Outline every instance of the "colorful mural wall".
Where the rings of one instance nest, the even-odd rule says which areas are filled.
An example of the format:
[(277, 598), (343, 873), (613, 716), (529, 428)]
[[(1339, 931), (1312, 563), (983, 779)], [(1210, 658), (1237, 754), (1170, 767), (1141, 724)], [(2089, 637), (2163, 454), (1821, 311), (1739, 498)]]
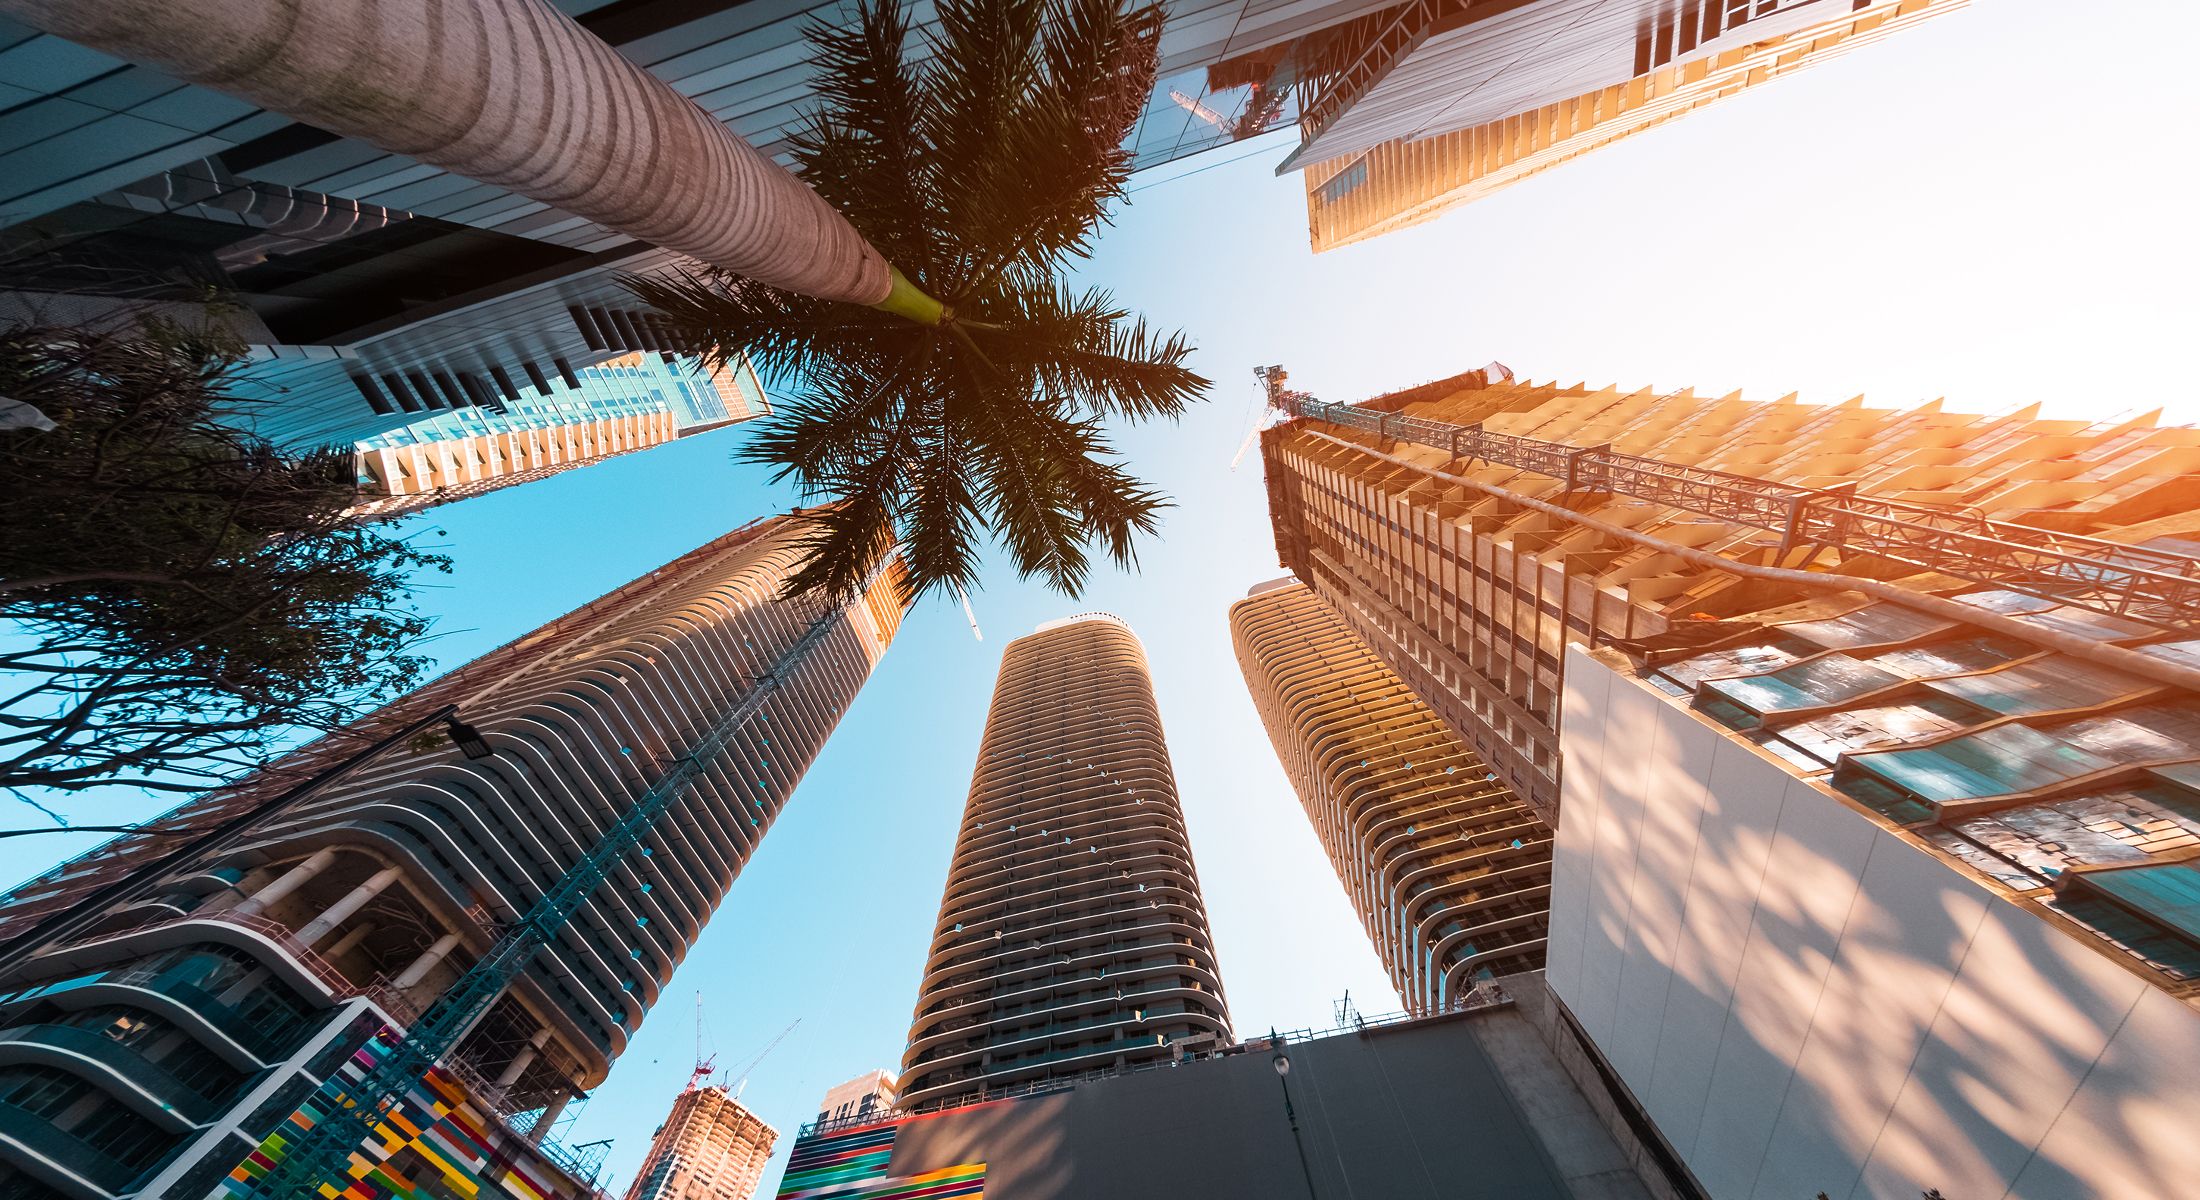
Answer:
[(967, 1163), (902, 1177), (888, 1174), (898, 1129), (916, 1117), (817, 1135), (804, 1136), (795, 1143), (776, 1200), (943, 1200), (966, 1197), (983, 1199), (986, 1163)]
[[(340, 1200), (436, 1200), (453, 1194), (485, 1200), (565, 1200), (598, 1195), (593, 1187), (578, 1183), (543, 1161), (533, 1147), (509, 1131), (494, 1116), (472, 1103), (465, 1088), (450, 1074), (436, 1067), (415, 1085), (379, 1127), (377, 1143), (364, 1146), (351, 1159), (352, 1182)], [(230, 1175), (220, 1195), (237, 1200), (257, 1197), (252, 1184), (282, 1159), (290, 1141), (318, 1121), (325, 1095), (319, 1091), (275, 1129)], [(344, 1083), (355, 1084), (387, 1053), (386, 1028), (359, 1046), (338, 1072)]]

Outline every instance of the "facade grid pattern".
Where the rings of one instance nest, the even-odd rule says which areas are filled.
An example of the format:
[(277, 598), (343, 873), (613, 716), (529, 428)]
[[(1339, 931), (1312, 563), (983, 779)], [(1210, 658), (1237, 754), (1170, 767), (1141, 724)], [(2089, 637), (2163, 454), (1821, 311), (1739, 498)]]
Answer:
[(1233, 640), (1250, 692), (1306, 814), (1409, 1014), (1446, 1012), (1482, 980), (1542, 969), (1549, 899), (1551, 831), (1339, 618), (1302, 584), (1288, 580), (1260, 586), (1229, 611)]
[(923, 1112), (989, 1092), (1171, 1058), (1186, 1047), (1228, 1042), (1229, 1022), (1205, 911), (1142, 646), (1116, 618), (1094, 615), (1045, 628), (1006, 647), (921, 989), (898, 1092), (903, 1109)]

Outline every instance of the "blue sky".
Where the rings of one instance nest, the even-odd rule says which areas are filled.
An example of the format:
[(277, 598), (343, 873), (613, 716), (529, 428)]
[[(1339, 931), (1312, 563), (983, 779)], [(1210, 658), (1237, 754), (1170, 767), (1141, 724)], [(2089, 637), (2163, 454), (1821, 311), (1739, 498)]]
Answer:
[[(1001, 646), (1043, 620), (1094, 607), (1126, 617), (1148, 646), (1234, 1018), (1242, 1031), (1324, 1025), (1347, 988), (1367, 1013), (1398, 1007), (1267, 745), (1231, 654), (1224, 612), (1251, 584), (1277, 575), (1256, 455), (1228, 468), (1255, 415), (1253, 365), (1282, 362), (1300, 388), (1350, 401), (1501, 359), (1529, 378), (1839, 400), (1860, 392), (1890, 405), (1939, 397), (1974, 411), (2034, 402), (2076, 419), (2166, 407), (2172, 420), (2200, 418), (2191, 349), (2200, 319), (2193, 141), (2200, 110), (2184, 84), (2200, 16), (2173, 1), (2079, 7), (2050, 0), (1985, 0), (1968, 10), (1624, 142), (1421, 227), (1315, 258), (1308, 253), (1299, 180), (1269, 175), (1284, 146), (1233, 163), (1242, 146), (1145, 176), (1085, 274), (1160, 324), (1190, 331), (1213, 401), (1179, 424), (1126, 431), (1121, 443), (1137, 468), (1178, 500), (1136, 575), (1103, 573), (1077, 603), (997, 573), (974, 599), (986, 638), (978, 643), (950, 602), (920, 607), (609, 1081), (564, 1132), (568, 1141), (617, 1138), (610, 1165), (623, 1188), (691, 1064), (691, 992), (702, 989), (720, 1062), (736, 1066), (794, 1019), (802, 1024), (753, 1074), (746, 1097), (788, 1142), (830, 1084), (898, 1061)], [(459, 569), (420, 597), (446, 633), (437, 650), (454, 665), (792, 498), (728, 459), (743, 433), (730, 429), (434, 512)], [(22, 879), (95, 838), (0, 841), (0, 878)], [(65, 808), (79, 822), (131, 819), (159, 806), (106, 797)]]

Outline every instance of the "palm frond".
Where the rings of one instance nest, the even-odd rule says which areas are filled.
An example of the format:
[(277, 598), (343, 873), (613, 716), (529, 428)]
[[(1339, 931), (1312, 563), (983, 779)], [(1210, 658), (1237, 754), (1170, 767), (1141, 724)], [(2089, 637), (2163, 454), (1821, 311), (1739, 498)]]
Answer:
[(1192, 350), (1180, 332), (1162, 336), (1117, 305), (1107, 292), (1095, 289), (1074, 295), (1064, 288), (1034, 289), (1003, 294), (997, 301), (1003, 329), (984, 333), (985, 344), (997, 362), (1031, 369), (1043, 388), (1074, 403), (1084, 413), (1140, 421), (1157, 418), (1176, 419), (1211, 383), (1184, 365)]
[(748, 354), (765, 375), (794, 385), (771, 416), (753, 422), (739, 458), (766, 466), (823, 506), (804, 512), (803, 559), (786, 588), (847, 597), (868, 578), (890, 545), (899, 550), (907, 599), (947, 586), (976, 588), (984, 545), (997, 543), (1016, 572), (1074, 596), (1088, 583), (1098, 549), (1121, 568), (1135, 566), (1137, 539), (1154, 533), (1169, 502), (1120, 464), (1104, 423), (1178, 417), (1208, 384), (1187, 365), (1191, 351), (1182, 335), (1155, 331), (1100, 290), (1072, 292), (1058, 278), (1069, 261), (1085, 253), (1127, 180), (1132, 160), (1122, 145), (1152, 88), (1160, 11), (1121, 0), (938, 0), (939, 25), (915, 56), (902, 0), (862, 0), (852, 26), (810, 30), (821, 107), (793, 138), (794, 155), (811, 184), (898, 265), (959, 314), (940, 327), (790, 296), (752, 282), (705, 272), (629, 282), (685, 347), (715, 363)]

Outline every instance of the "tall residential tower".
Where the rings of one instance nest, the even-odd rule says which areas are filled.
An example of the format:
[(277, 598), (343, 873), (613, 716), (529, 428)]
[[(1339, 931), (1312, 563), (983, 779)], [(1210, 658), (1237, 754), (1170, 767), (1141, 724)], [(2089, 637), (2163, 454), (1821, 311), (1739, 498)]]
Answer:
[(996, 1090), (1158, 1061), (1230, 1040), (1229, 1022), (1205, 911), (1142, 645), (1126, 624), (1111, 615), (1089, 614), (1049, 623), (1006, 647), (903, 1062), (899, 1103), (908, 1111), (935, 1109)]
[(1549, 902), (1551, 831), (1334, 613), (1297, 580), (1285, 578), (1259, 585), (1230, 608), (1230, 624), (1241, 670), (1284, 768), (1328, 857), (1408, 1011), (1420, 1016), (1461, 1004), (1476, 981), (1543, 968)]
[[(777, 593), (799, 554), (800, 524), (777, 517), (735, 531), (447, 675), (360, 724), (379, 731), (453, 702), (495, 754), (473, 759), (438, 736), (387, 750), (218, 853), (165, 863), (177, 830), (199, 831), (246, 810), (353, 751), (361, 740), (334, 736), (17, 888), (0, 908), (0, 940), (20, 936), (140, 866), (160, 866), (161, 884), (0, 981), (0, 1191), (95, 1200), (135, 1194), (193, 1200), (248, 1190), (263, 1166), (245, 1157), (279, 1157), (289, 1120), (331, 1075), (375, 1056), (377, 1030), (409, 1025), (584, 855), (769, 670), (779, 673), (760, 710), (527, 967), (417, 1090), (405, 1119), (421, 1133), (353, 1161), (399, 1175), (447, 1176), (451, 1189), (576, 1194), (520, 1136), (540, 1137), (570, 1098), (602, 1081), (886, 649), (902, 615), (889, 578), (842, 611)], [(797, 658), (790, 651), (821, 620), (827, 633)], [(437, 1124), (440, 1113), (462, 1122), (463, 1137)]]

